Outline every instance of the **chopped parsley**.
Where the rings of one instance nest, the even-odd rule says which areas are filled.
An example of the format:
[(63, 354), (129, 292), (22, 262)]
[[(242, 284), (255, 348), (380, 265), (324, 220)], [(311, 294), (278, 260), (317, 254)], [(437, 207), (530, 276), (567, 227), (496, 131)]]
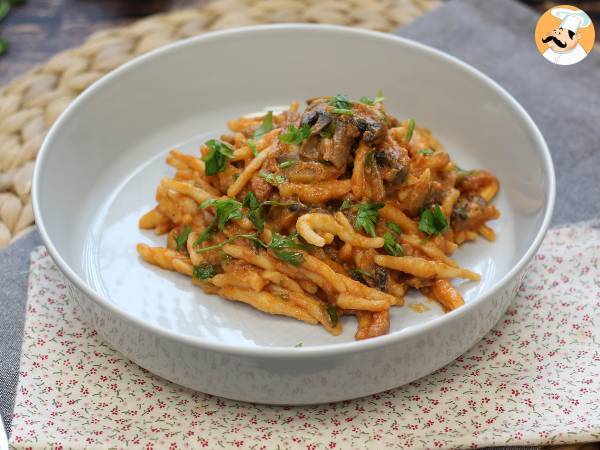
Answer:
[(387, 253), (392, 256), (404, 256), (404, 251), (402, 245), (397, 242), (392, 233), (388, 231), (384, 235), (384, 248)]
[(354, 279), (358, 278), (365, 277), (372, 279), (374, 279), (374, 275), (372, 273), (362, 269), (357, 268), (349, 271), (350, 276)]
[(259, 174), (260, 178), (261, 178), (268, 183), (274, 186), (276, 186), (283, 183), (287, 180), (285, 176), (283, 175), (271, 173), (263, 171), (262, 170)]
[(279, 134), (279, 140), (286, 144), (292, 144), (299, 145), (304, 140), (310, 136), (311, 130), (310, 125), (306, 124), (300, 128), (296, 128), (295, 126), (290, 124), (285, 132)]
[(264, 245), (256, 233), (251, 234), (243, 234), (235, 235), (223, 241), (213, 245), (197, 249), (195, 253), (201, 253), (214, 250), (219, 249), (228, 244), (238, 239), (243, 238), (248, 239), (255, 242), (261, 242), (263, 247)]
[(378, 219), (378, 210), (382, 208), (385, 205), (382, 203), (366, 203), (357, 205), (357, 214), (355, 220), (354, 227), (357, 231), (362, 228), (366, 233), (373, 237), (376, 237), (375, 229), (375, 225)]
[(352, 103), (349, 98), (348, 96), (341, 94), (336, 94), (329, 102), (334, 108), (341, 109), (351, 109), (352, 107)]
[(414, 119), (410, 119), (408, 122), (406, 131), (405, 138), (406, 143), (410, 142), (411, 139), (413, 135), (415, 127), (415, 121)]
[(457, 178), (462, 178), (467, 177), (473, 175), (478, 172), (476, 171), (478, 170), (466, 170), (461, 168), (455, 164), (454, 165), (452, 170), (457, 173)]
[(214, 245), (198, 249), (196, 252), (200, 253), (213, 250), (218, 249), (229, 243), (241, 238), (250, 240), (254, 243), (256, 248), (270, 249), (278, 259), (296, 266), (300, 265), (303, 261), (303, 257), (302, 253), (289, 249), (300, 249), (307, 250), (310, 245), (300, 243), (296, 241), (298, 234), (294, 233), (286, 236), (273, 232), (271, 243), (267, 244), (261, 240), (257, 233), (236, 235), (229, 238), (224, 241)]
[(209, 150), (207, 154), (202, 157), (202, 159), (205, 163), (205, 173), (209, 176), (214, 175), (225, 170), (226, 161), (233, 157), (233, 149), (227, 144), (215, 139), (211, 139), (205, 143)]
[(289, 250), (290, 248), (307, 250), (309, 245), (296, 242), (298, 234), (296, 233), (292, 233), (286, 237), (273, 231), (271, 243), (266, 247), (272, 250), (276, 257), (281, 260), (296, 266), (300, 265), (303, 261), (303, 255), (297, 251)]
[(242, 209), (242, 204), (234, 199), (206, 199), (199, 207), (203, 209), (211, 206), (215, 208), (215, 216), (211, 223), (206, 227), (194, 243), (195, 247), (196, 246), (207, 240), (213, 233), (216, 226), (221, 232), (226, 224), (229, 220), (235, 220), (243, 218)]
[(301, 342), (300, 342), (294, 346), (294, 348), (298, 348), (303, 347), (303, 343)]
[(395, 223), (391, 221), (388, 221), (386, 224), (387, 227), (392, 231), (399, 235), (402, 234), (402, 230), (400, 226)]
[(331, 111), (332, 113), (342, 115), (353, 115), (353, 111), (350, 109), (333, 108)]
[(421, 215), (418, 227), (420, 231), (428, 235), (437, 235), (445, 233), (448, 229), (448, 222), (439, 205), (435, 204), (432, 208), (424, 210)]
[(361, 103), (373, 106), (378, 103), (382, 103), (383, 102), (385, 98), (381, 90), (378, 90), (374, 99), (372, 99), (368, 97), (362, 97), (360, 100)]
[(204, 280), (214, 277), (217, 273), (216, 267), (211, 264), (201, 264), (193, 267), (193, 278)]
[(330, 304), (327, 304), (327, 312), (329, 316), (332, 326), (336, 326), (338, 322), (338, 315), (337, 310), (334, 305)]
[(249, 146), (252, 151), (254, 156), (256, 156), (258, 153), (257, 148), (255, 144), (253, 139), (248, 139), (247, 141), (247, 145)]
[(217, 219), (216, 216), (211, 223), (205, 228), (193, 244), (193, 246), (197, 246), (211, 237), (214, 232), (214, 227), (216, 223)]
[(420, 154), (428, 156), (434, 154), (434, 150), (430, 149), (423, 149), (419, 151)]
[(179, 251), (185, 248), (191, 229), (190, 225), (186, 225), (178, 236), (175, 237), (176, 246), (176, 250)]
[(255, 130), (252, 137), (255, 139), (261, 138), (265, 134), (273, 130), (273, 115), (272, 111), (268, 111), (268, 112), (263, 119), (263, 121), (259, 128)]
[(353, 115), (352, 108), (352, 103), (346, 95), (338, 94), (329, 100), (329, 104), (333, 106), (332, 113), (337, 114)]
[(203, 209), (213, 206), (215, 208), (216, 216), (215, 214), (217, 228), (221, 231), (223, 230), (225, 224), (230, 220), (243, 219), (242, 208), (242, 204), (234, 199), (206, 199), (199, 207)]
[(269, 205), (274, 206), (287, 206), (298, 205), (298, 207), (302, 207), (306, 208), (306, 205), (298, 201), (289, 201), (283, 202), (275, 200), (267, 200), (262, 203), (263, 206)]
[(242, 203), (242, 206), (248, 209), (247, 217), (256, 227), (259, 231), (263, 231), (265, 221), (263, 216), (262, 205), (251, 190), (246, 195)]
[(284, 169), (288, 168), (292, 166), (297, 162), (293, 160), (286, 160), (279, 164), (279, 166), (283, 169)]
[(348, 198), (347, 198), (345, 199), (344, 199), (339, 209), (341, 211), (347, 210), (352, 208), (353, 207), (352, 200)]

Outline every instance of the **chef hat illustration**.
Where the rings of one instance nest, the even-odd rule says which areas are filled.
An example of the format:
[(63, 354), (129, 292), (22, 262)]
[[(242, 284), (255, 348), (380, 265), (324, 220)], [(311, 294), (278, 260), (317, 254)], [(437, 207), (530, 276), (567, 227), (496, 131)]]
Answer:
[(589, 17), (584, 11), (580, 10), (573, 10), (565, 8), (554, 8), (550, 11), (552, 15), (560, 19), (561, 21), (560, 27), (564, 29), (570, 30), (575, 33), (577, 32), (579, 28), (584, 28), (590, 25), (591, 21)]

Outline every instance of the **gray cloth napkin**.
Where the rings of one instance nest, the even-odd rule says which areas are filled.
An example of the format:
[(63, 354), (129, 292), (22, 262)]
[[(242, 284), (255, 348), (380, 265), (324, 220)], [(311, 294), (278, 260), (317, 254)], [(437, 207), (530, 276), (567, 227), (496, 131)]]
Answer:
[(0, 413), (4, 422), (6, 432), (10, 434), (10, 426), (16, 390), (21, 350), (22, 335), (24, 326), (30, 256), (31, 251), (42, 243), (37, 231), (29, 233), (20, 239), (16, 243), (0, 253)]
[[(600, 57), (597, 52), (588, 56), (583, 62), (573, 66), (557, 66), (548, 62), (537, 53), (533, 40), (533, 32), (538, 15), (531, 10), (510, 0), (454, 0), (399, 30), (398, 34), (438, 48), (460, 58), (484, 72), (505, 87), (526, 109), (540, 128), (551, 148), (558, 180), (558, 192), (554, 224), (573, 222), (600, 216), (600, 204), (597, 200), (600, 190), (597, 186), (600, 168), (600, 132), (596, 127), (600, 126)], [(29, 254), (41, 241), (35, 231), (0, 254), (0, 410), (8, 432), (10, 424), (18, 375), (22, 329), (24, 322)]]

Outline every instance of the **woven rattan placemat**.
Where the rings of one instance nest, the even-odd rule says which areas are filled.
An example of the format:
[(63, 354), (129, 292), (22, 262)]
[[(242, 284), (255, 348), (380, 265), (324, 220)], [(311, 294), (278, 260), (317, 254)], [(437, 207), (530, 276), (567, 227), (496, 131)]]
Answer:
[(219, 29), (263, 23), (298, 22), (325, 23), (354, 26), (383, 31), (390, 31), (410, 21), (439, 4), (437, 0), (220, 0), (194, 8), (152, 16), (125, 26), (101, 31), (92, 35), (82, 46), (64, 51), (0, 89), (0, 248), (5, 247), (32, 228), (34, 220), (31, 202), (31, 179), (35, 158), (45, 134), (63, 110), (89, 85), (105, 74), (138, 55), (180, 39)]

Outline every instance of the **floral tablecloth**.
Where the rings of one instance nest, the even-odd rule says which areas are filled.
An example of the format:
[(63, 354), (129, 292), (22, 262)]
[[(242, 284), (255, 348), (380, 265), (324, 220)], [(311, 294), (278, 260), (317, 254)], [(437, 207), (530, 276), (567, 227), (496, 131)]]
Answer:
[(407, 386), (358, 400), (308, 407), (273, 407), (235, 402), (192, 391), (173, 384), (150, 373), (127, 360), (98, 339), (95, 331), (79, 320), (77, 307), (68, 295), (64, 279), (43, 247), (32, 253), (28, 306), (19, 381), (10, 443), (17, 448), (137, 447), (142, 448), (241, 448), (264, 449), (287, 448), (436, 448), (475, 447), (511, 444), (557, 444), (600, 440), (600, 230), (592, 223), (551, 230), (532, 264), (512, 306), (492, 331), (470, 351), (442, 369)]

